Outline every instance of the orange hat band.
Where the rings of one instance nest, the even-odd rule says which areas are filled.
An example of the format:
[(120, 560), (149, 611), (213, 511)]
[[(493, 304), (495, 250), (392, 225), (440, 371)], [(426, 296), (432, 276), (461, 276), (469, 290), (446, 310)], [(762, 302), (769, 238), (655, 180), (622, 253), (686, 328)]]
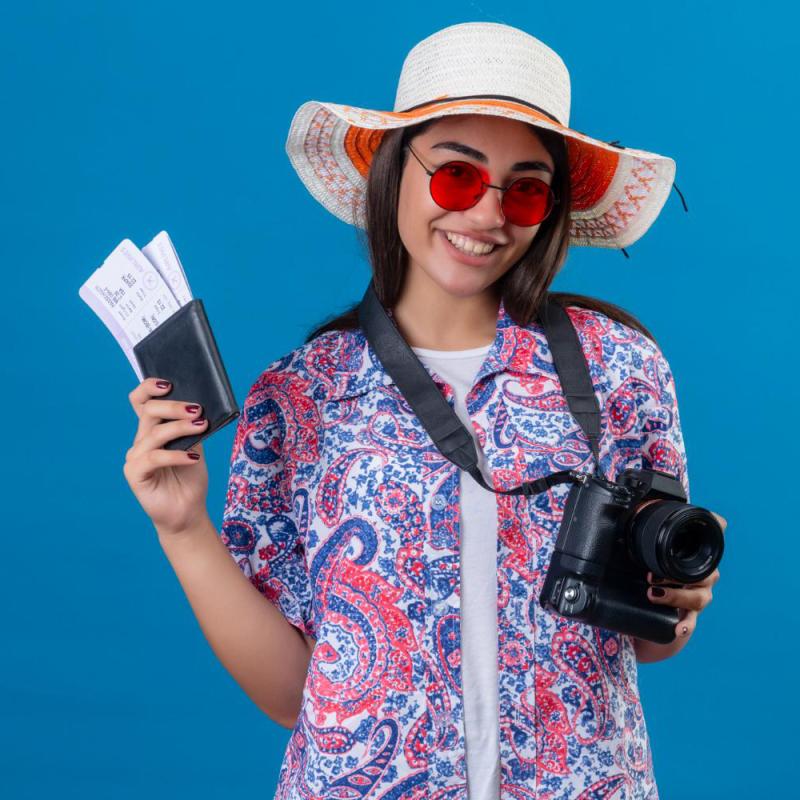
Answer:
[[(567, 142), (572, 197), (571, 208), (576, 211), (592, 208), (606, 192), (616, 172), (619, 160), (619, 154), (612, 151), (601, 151), (573, 138), (565, 137)], [(345, 134), (343, 144), (347, 156), (360, 175), (366, 179), (373, 156), (386, 132), (386, 129), (369, 129), (351, 125)]]
[(447, 102), (454, 102), (466, 100), (499, 100), (525, 106), (542, 114), (558, 124), (564, 126), (564, 124), (554, 115), (536, 105), (516, 97), (506, 95), (486, 94), (470, 95), (454, 97), (446, 96), (422, 103), (416, 105), (395, 113), (405, 113), (440, 103)]

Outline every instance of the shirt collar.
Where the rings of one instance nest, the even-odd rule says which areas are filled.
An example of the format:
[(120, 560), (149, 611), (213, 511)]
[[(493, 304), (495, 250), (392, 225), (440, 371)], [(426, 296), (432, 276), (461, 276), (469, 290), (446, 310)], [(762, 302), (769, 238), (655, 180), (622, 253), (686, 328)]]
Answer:
[[(337, 342), (338, 353), (332, 358), (333, 378), (329, 399), (340, 399), (361, 394), (379, 385), (395, 385), (394, 381), (382, 365), (362, 329), (349, 330)], [(494, 340), (473, 383), (477, 383), (492, 374), (506, 371), (521, 374), (540, 373), (541, 365), (537, 366), (535, 331), (540, 329), (537, 321), (523, 327), (516, 324), (506, 310), (501, 298), (498, 310)], [(431, 375), (438, 386), (442, 386), (441, 380), (435, 373)]]

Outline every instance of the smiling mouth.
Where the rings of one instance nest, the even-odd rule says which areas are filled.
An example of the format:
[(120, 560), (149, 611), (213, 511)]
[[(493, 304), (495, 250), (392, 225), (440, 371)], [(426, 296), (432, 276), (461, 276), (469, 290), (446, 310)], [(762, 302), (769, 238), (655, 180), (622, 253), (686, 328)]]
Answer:
[(448, 231), (442, 231), (443, 235), (455, 249), (464, 254), (474, 256), (486, 256), (503, 246), (495, 243), (485, 242), (474, 239), (470, 237)]

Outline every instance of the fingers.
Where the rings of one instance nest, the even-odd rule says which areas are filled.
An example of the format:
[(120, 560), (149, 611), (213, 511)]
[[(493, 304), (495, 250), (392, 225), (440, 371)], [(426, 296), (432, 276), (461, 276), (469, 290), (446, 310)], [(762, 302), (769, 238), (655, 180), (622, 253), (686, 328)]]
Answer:
[(698, 613), (697, 611), (690, 610), (685, 612), (681, 619), (677, 624), (675, 628), (675, 634), (678, 639), (685, 639), (690, 637), (696, 628)]
[(169, 467), (185, 466), (195, 464), (202, 460), (202, 450), (198, 451), (192, 449), (188, 451), (176, 450), (156, 449), (134, 453), (132, 448), (128, 452), (123, 470), (126, 480), (133, 486), (150, 481), (159, 469)]
[(658, 581), (653, 581), (652, 574), (648, 572), (648, 579), (654, 584), (649, 587), (647, 593), (648, 599), (653, 603), (696, 612), (700, 612), (710, 604), (713, 598), (712, 588), (719, 579), (719, 571), (716, 570), (702, 582), (679, 587), (664, 584)]
[(154, 377), (145, 379), (127, 395), (136, 415), (141, 417), (143, 407), (145, 403), (153, 397), (161, 396), (168, 393), (172, 387), (170, 382)]
[[(711, 575), (702, 582), (700, 584), (696, 584), (698, 586), (708, 585), (713, 587), (719, 581), (720, 575), (719, 569), (716, 569)], [(692, 586), (696, 585), (694, 584)]]
[(148, 429), (136, 438), (131, 449), (133, 455), (139, 452), (162, 448), (167, 443), (179, 437), (195, 434), (204, 431), (208, 423), (208, 419), (198, 419), (187, 418), (161, 422), (154, 422), (153, 426)]
[(711, 588), (693, 589), (680, 589), (660, 587), (649, 587), (648, 592), (648, 598), (655, 603), (688, 610), (701, 611), (710, 604), (713, 598)]
[[(162, 420), (193, 420), (202, 416), (203, 410), (199, 404), (178, 400), (157, 399), (171, 390), (171, 383), (155, 378), (146, 378), (129, 395), (129, 400), (140, 421), (133, 443), (137, 444), (155, 431), (163, 429)], [(161, 446), (170, 439), (159, 436), (154, 441), (161, 441), (154, 446)], [(190, 433), (203, 429), (203, 424), (189, 429)], [(172, 437), (183, 435), (182, 431)], [(166, 388), (158, 384), (166, 384)]]
[[(182, 435), (187, 429), (190, 433), (202, 430), (207, 421), (202, 416), (203, 410), (200, 404), (156, 399), (152, 399), (142, 406), (142, 414), (134, 442), (150, 437), (153, 433), (157, 434), (169, 426), (168, 430), (179, 429), (172, 422), (189, 423), (190, 427), (183, 426), (179, 428), (181, 432), (175, 435)], [(163, 443), (170, 440), (158, 437), (154, 440)]]
[(703, 581), (691, 584), (683, 585), (679, 585), (666, 579), (654, 576), (652, 572), (647, 572), (647, 582), (654, 585), (661, 585), (668, 586), (672, 588), (689, 589), (698, 588), (713, 587), (720, 580), (720, 572), (718, 568), (703, 580)]

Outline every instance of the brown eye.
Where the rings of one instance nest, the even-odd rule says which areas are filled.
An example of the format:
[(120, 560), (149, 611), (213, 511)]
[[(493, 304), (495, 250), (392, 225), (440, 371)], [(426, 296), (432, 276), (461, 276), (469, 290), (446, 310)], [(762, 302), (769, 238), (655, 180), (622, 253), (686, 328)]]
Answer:
[(473, 206), (483, 194), (484, 189), (481, 176), (477, 169), (467, 162), (453, 161), (445, 164), (435, 170), (431, 179), (430, 188), (434, 201), (442, 207), (449, 210), (464, 210)]
[(471, 185), (480, 179), (475, 169), (469, 164), (462, 162), (450, 162), (440, 167), (437, 172), (441, 171), (448, 180), (455, 182)]
[(539, 179), (535, 178), (522, 178), (515, 181), (508, 189), (516, 194), (530, 196), (542, 195), (548, 192), (549, 188), (547, 184)]

